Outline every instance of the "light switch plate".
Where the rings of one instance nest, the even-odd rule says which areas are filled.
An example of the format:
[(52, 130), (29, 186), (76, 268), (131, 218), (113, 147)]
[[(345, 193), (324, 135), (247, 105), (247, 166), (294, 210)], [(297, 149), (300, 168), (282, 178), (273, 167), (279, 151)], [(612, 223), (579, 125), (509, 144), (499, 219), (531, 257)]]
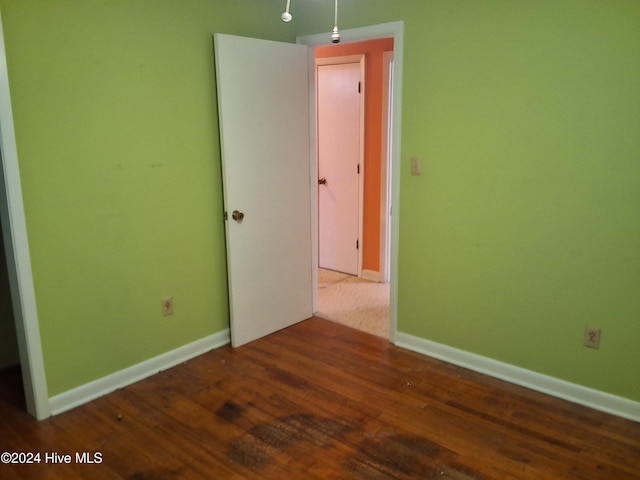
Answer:
[(586, 326), (584, 336), (584, 346), (589, 348), (598, 349), (600, 344), (601, 332), (601, 328), (587, 327)]
[(162, 299), (162, 312), (163, 316), (166, 316), (174, 314), (173, 313), (174, 308), (173, 303), (173, 298), (171, 295), (170, 297), (166, 297)]

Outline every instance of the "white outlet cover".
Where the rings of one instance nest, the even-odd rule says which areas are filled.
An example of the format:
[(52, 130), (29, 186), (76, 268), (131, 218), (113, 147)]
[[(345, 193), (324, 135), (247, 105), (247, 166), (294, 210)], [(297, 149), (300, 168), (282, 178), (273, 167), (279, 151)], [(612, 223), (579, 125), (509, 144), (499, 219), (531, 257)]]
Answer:
[(411, 158), (411, 175), (416, 176), (417, 176), (421, 175), (422, 171), (422, 160), (419, 156), (415, 156)]

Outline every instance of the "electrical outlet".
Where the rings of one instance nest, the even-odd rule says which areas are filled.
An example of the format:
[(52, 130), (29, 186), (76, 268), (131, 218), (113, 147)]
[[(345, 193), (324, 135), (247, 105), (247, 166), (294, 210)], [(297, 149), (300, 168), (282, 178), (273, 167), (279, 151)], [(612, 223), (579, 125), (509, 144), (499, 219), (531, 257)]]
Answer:
[(163, 316), (165, 316), (172, 315), (174, 312), (173, 297), (166, 297), (162, 299), (162, 312)]
[(414, 176), (420, 176), (422, 172), (422, 160), (420, 157), (414, 156), (415, 157), (411, 157), (411, 175)]
[(584, 346), (587, 347), (597, 349), (599, 348), (601, 333), (601, 329), (592, 327), (586, 327), (584, 337)]

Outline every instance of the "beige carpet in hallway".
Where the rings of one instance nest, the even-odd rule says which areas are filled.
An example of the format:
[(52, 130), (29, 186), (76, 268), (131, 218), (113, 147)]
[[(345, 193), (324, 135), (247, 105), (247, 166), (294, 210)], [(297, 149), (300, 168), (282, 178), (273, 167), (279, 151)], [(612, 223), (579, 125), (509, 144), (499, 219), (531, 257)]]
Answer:
[(318, 268), (318, 316), (330, 320), (385, 338), (389, 338), (389, 310), (390, 288), (389, 284), (377, 283), (342, 273)]

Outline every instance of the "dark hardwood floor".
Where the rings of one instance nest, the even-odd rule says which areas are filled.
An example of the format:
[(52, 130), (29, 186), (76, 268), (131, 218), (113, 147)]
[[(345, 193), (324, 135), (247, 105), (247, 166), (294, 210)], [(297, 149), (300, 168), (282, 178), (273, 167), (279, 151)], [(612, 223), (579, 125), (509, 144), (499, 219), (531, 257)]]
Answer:
[[(226, 346), (53, 418), (38, 423), (25, 413), (17, 370), (4, 370), (0, 376), (0, 452), (39, 452), (41, 463), (28, 465), (0, 464), (0, 478), (5, 479), (340, 479), (636, 479), (640, 478), (640, 424), (582, 407), (394, 347), (385, 340), (327, 321), (314, 318), (235, 350)], [(85, 453), (92, 464), (78, 463), (75, 455)], [(51, 464), (66, 454), (71, 455), (71, 463)]]

